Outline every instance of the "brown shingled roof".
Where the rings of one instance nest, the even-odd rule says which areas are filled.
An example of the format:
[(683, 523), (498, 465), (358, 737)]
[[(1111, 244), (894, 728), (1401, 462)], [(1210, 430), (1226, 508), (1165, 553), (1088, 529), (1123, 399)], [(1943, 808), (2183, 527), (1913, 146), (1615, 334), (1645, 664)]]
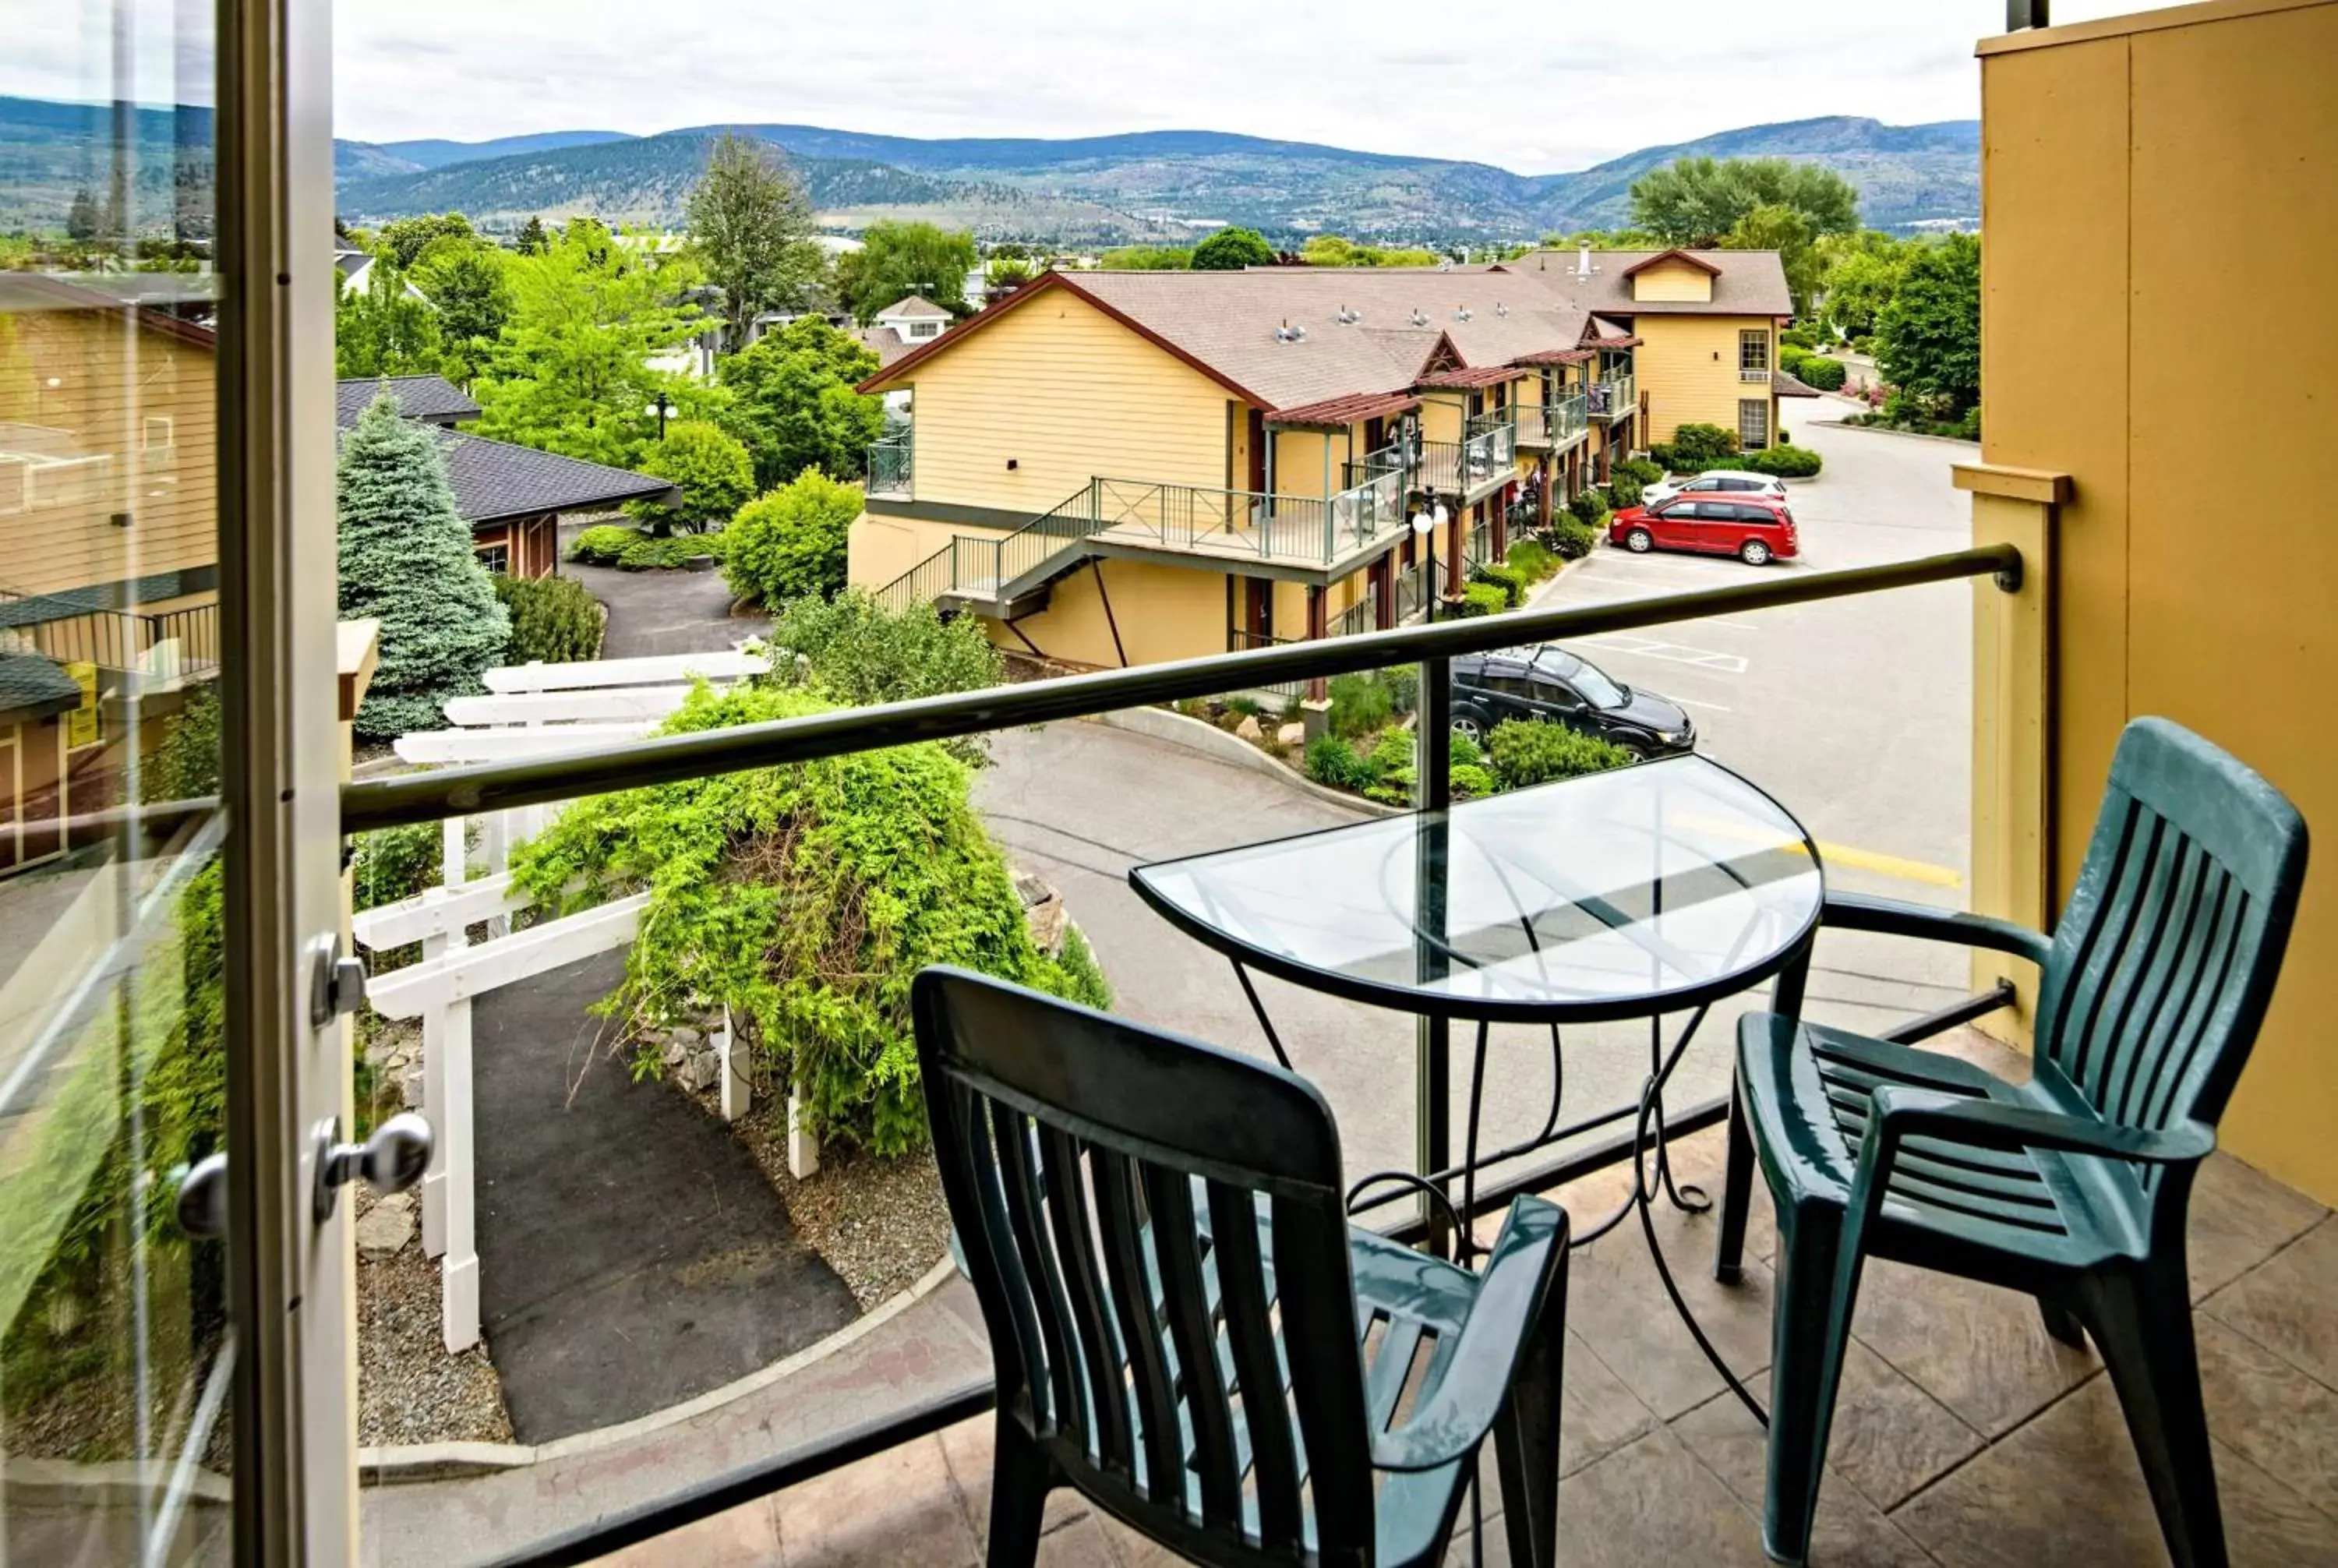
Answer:
[(1318, 403), (1278, 410), (1272, 415), (1271, 423), (1288, 426), (1317, 426), (1342, 427), (1361, 421), (1409, 412), (1420, 407), (1420, 398), (1405, 393), (1371, 393), (1333, 397)]

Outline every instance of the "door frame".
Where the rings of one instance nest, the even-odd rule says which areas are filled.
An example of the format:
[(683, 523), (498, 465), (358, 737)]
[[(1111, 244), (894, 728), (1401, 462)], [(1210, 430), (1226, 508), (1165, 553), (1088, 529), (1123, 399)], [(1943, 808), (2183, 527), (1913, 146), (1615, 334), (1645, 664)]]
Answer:
[(311, 1220), (312, 1132), (329, 1116), (353, 1125), (351, 1061), (338, 1018), (317, 1026), (310, 1017), (311, 965), (340, 924), (333, 326), (330, 7), (292, 0), (218, 0), (216, 270), (222, 281), (217, 346), (219, 562), (222, 645), (222, 807), (229, 821), (225, 916), (229, 1297), (235, 1334), (233, 1520), (236, 1561), (267, 1565), (349, 1563), (357, 1557), (354, 1258), (346, 1200), (323, 1225)]

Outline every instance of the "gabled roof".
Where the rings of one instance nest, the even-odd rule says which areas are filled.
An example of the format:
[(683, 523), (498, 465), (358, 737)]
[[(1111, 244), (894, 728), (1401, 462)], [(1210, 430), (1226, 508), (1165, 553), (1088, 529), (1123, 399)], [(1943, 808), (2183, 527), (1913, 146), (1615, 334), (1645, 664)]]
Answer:
[(1516, 368), (1509, 365), (1497, 365), (1488, 367), (1456, 368), (1431, 371), (1420, 377), (1416, 384), (1420, 387), (1448, 389), (1484, 387), (1517, 378)]
[(1821, 396), (1820, 392), (1789, 373), (1782, 370), (1773, 370), (1771, 378), (1773, 393), (1778, 397), (1815, 398)]
[(436, 426), (429, 426), (445, 461), (460, 513), (472, 525), (547, 513), (609, 507), (626, 501), (671, 501), (679, 492), (671, 481)]
[(873, 318), (928, 319), (932, 318), (949, 319), (950, 312), (921, 296), (913, 293), (876, 312)]
[(335, 250), (335, 267), (339, 275), (346, 279), (363, 269), (372, 259), (370, 253), (361, 250), (349, 248)]
[(346, 378), (337, 384), (337, 424), (343, 428), (351, 427), (377, 396), (386, 391), (397, 398), (403, 417), (431, 423), (449, 423), (476, 417), (483, 412), (477, 403), (437, 374), (397, 377)]
[(1643, 271), (1668, 263), (1683, 263), (1711, 277), (1722, 276), (1722, 268), (1700, 254), (1685, 249), (1674, 248), (1652, 254), (1623, 270), (1620, 276), (1629, 279)]
[[(1637, 315), (1723, 315), (1781, 318), (1792, 315), (1793, 303), (1779, 255), (1775, 250), (1593, 250), (1593, 271), (1587, 279), (1577, 273), (1578, 250), (1541, 250), (1500, 264), (1508, 273), (1535, 281), (1598, 314), (1629, 318)], [(1710, 300), (1635, 300), (1630, 278), (1645, 265), (1665, 255), (1678, 257), (1712, 270), (1713, 283)]]
[(81, 685), (49, 659), (37, 654), (0, 652), (0, 713), (15, 722), (78, 708), (83, 701)]
[(895, 362), (909, 351), (909, 346), (896, 329), (890, 327), (874, 327), (857, 330), (854, 335), (860, 343), (878, 355), (880, 370)]

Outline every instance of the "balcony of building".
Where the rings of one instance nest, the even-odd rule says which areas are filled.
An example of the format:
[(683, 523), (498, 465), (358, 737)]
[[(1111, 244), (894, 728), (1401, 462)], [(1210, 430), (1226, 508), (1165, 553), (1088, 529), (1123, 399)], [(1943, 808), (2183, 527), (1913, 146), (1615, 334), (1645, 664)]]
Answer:
[(1636, 376), (1631, 370), (1615, 370), (1591, 383), (1586, 389), (1588, 416), (1594, 420), (1610, 422), (1635, 414), (1637, 406)]
[(914, 425), (902, 425), (869, 445), (867, 450), (867, 493), (869, 496), (905, 501), (914, 498)]

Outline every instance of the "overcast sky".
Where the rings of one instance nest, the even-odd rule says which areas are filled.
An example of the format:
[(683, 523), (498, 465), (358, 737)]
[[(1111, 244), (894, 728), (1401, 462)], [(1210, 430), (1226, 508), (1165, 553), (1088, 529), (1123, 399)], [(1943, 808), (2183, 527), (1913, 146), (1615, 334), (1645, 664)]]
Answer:
[[(1978, 114), (1975, 39), (2003, 29), (2004, 0), (1633, 0), (1604, 7), (1456, 5), (1448, 0), (1341, 0), (1334, 6), (1282, 0), (1035, 0), (988, 7), (891, 0), (811, 5), (755, 0), (337, 0), (336, 132), (356, 140), (465, 139), (582, 127), (643, 133), (714, 122), (793, 122), (912, 136), (1087, 134), (1196, 127), (1392, 152), (1473, 159), (1530, 173), (1575, 170), (1633, 150), (1750, 124), (1839, 113), (1909, 124)], [(0, 93), (62, 98), (172, 100), (174, 40), (201, 61), (209, 0), (55, 0), (12, 9)], [(2053, 0), (2058, 22), (2145, 8), (2155, 0)]]

